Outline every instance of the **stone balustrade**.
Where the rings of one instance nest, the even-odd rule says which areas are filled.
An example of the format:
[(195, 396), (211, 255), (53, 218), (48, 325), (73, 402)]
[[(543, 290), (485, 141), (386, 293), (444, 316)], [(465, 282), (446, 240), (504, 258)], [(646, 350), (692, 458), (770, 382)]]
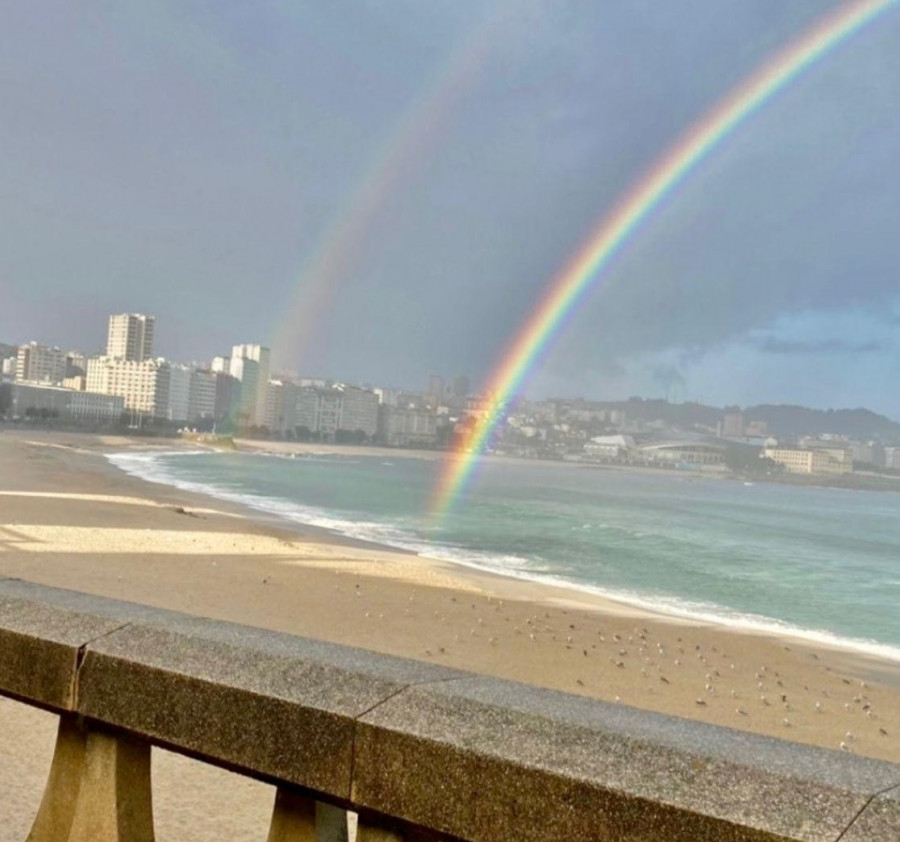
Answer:
[(57, 744), (43, 799), (29, 838), (33, 842), (152, 841), (151, 746), (160, 746), (276, 785), (268, 842), (347, 840), (347, 811), (358, 813), (358, 840), (408, 840), (664, 842), (824, 840), (895, 842), (900, 838), (900, 766), (735, 731), (352, 648), (7, 579), (0, 581), (0, 693), (60, 714)]

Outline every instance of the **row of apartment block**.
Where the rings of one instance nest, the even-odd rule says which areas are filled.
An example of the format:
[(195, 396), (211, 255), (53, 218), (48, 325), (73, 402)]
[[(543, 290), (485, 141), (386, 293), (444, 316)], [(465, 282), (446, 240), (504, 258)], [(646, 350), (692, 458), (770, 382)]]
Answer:
[[(154, 356), (155, 318), (144, 314), (119, 314), (109, 317), (106, 354), (88, 357), (33, 343), (20, 346), (8, 373), (15, 376), (14, 390), (7, 390), (5, 412), (19, 418), (41, 413), (75, 418), (110, 419), (127, 413), (135, 425), (150, 417), (191, 425), (230, 420), (238, 426), (266, 428), (276, 434), (315, 434), (319, 439), (333, 441), (344, 432), (398, 446), (433, 444), (436, 440), (436, 412), (427, 402), (402, 402), (403, 395), (320, 381), (297, 382), (270, 378), (270, 349), (258, 344), (234, 345), (229, 356), (215, 357), (208, 368), (183, 365)], [(468, 388), (463, 379), (453, 385), (457, 391)]]

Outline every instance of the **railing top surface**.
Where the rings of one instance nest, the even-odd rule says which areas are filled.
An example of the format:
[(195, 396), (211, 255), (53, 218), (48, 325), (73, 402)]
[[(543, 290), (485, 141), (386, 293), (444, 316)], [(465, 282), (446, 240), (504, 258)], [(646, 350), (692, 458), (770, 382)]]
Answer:
[(894, 840), (900, 837), (900, 765), (881, 762), (343, 646), (8, 579), (0, 581), (0, 692), (60, 711), (71, 710), (170, 747), (267, 779), (304, 787), (327, 800), (396, 817), (463, 838), (476, 840), (597, 838), (684, 839)]

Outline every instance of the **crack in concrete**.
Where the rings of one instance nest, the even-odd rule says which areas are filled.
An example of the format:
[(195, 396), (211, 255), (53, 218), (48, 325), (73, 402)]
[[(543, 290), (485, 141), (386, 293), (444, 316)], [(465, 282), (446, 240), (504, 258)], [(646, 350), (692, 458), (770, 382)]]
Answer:
[(412, 688), (462, 680), (461, 676), (451, 676), (441, 679), (433, 679), (414, 682), (404, 685), (357, 714), (353, 718), (353, 726), (351, 742), (351, 753), (349, 787), (347, 795), (348, 800), (352, 802), (352, 792), (356, 769), (356, 755), (358, 728), (361, 719), (386, 703)]
[(900, 790), (900, 784), (895, 784), (874, 793), (870, 796), (851, 820), (848, 824), (835, 839), (835, 842), (840, 842), (852, 828), (863, 814), (876, 799), (881, 796), (894, 790)]
[(88, 647), (92, 644), (117, 632), (132, 625), (133, 621), (127, 621), (119, 625), (80, 644), (76, 652), (75, 667), (70, 688), (70, 696), (73, 711), (77, 708), (78, 702), (79, 680)]

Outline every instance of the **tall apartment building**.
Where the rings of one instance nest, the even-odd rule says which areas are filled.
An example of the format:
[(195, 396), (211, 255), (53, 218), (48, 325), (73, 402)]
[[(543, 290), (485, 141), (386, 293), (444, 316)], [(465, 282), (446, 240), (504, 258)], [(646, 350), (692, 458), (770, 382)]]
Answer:
[(238, 388), (234, 406), (234, 419), (238, 426), (245, 427), (258, 424), (257, 415), (259, 372), (259, 363), (254, 360), (241, 357), (232, 357), (230, 364), (230, 374), (237, 382)]
[(213, 371), (201, 369), (193, 369), (190, 375), (190, 381), (187, 420), (193, 423), (200, 421), (216, 418), (216, 382), (219, 375)]
[(52, 384), (60, 384), (66, 377), (67, 358), (66, 353), (58, 348), (40, 345), (34, 341), (27, 344), (19, 346), (16, 359), (15, 380), (21, 382), (36, 382)]
[(86, 391), (109, 395), (123, 396), (125, 409), (152, 417), (157, 415), (158, 383), (161, 364), (155, 360), (136, 361), (103, 357), (98, 357), (87, 360)]
[(141, 314), (120, 314), (110, 316), (107, 347), (107, 356), (111, 358), (140, 362), (153, 359), (153, 352), (155, 317)]
[(337, 429), (350, 432), (362, 431), (369, 439), (377, 433), (378, 409), (378, 396), (370, 390), (348, 386), (339, 385), (334, 388), (339, 391), (341, 395), (340, 412)]
[(422, 409), (410, 409), (382, 404), (379, 408), (378, 419), (378, 438), (381, 443), (391, 446), (432, 445), (436, 442), (437, 419), (433, 411)]
[(156, 417), (176, 422), (187, 421), (189, 417), (189, 405), (191, 378), (191, 371), (187, 366), (171, 362), (159, 361), (158, 366), (155, 412)]
[(266, 400), (270, 368), (270, 350), (264, 346), (251, 344), (233, 346), (229, 374), (241, 381), (241, 391), (238, 423), (262, 426), (266, 421)]
[(297, 424), (297, 406), (299, 387), (294, 383), (288, 380), (273, 379), (269, 381), (268, 386), (265, 424), (270, 431), (283, 434), (289, 430), (293, 430)]
[(327, 439), (334, 440), (339, 432), (355, 433), (360, 431), (370, 438), (376, 434), (378, 426), (378, 396), (372, 391), (341, 384), (337, 384), (329, 388), (302, 388), (297, 391), (295, 418), (295, 426), (305, 428)]
[(216, 385), (214, 418), (217, 422), (234, 417), (235, 408), (239, 395), (240, 383), (227, 372), (214, 372), (216, 380)]

